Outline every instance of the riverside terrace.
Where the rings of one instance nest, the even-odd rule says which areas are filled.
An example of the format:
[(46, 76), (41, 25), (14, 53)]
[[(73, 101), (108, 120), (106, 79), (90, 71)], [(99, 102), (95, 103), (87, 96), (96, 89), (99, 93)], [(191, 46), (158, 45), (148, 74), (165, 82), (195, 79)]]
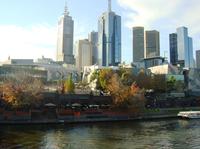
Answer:
[[(118, 111), (111, 109), (112, 102), (112, 98), (109, 96), (103, 96), (83, 95), (67, 94), (63, 95), (55, 93), (43, 93), (43, 101), (40, 106), (34, 107), (25, 107), (21, 109), (12, 109), (0, 102), (0, 123), (14, 123), (18, 122), (27, 123), (47, 123), (51, 122), (56, 123), (61, 121), (68, 122), (72, 122), (87, 121), (91, 122), (96, 121), (101, 121), (124, 120), (129, 120), (134, 119), (138, 117), (137, 113), (117, 110)], [(148, 99), (146, 101), (146, 105), (145, 105), (147, 112), (143, 113), (143, 117), (147, 116), (147, 118), (152, 118), (156, 114), (157, 117), (176, 117), (177, 113), (183, 108), (196, 109), (200, 107), (200, 99), (196, 97), (189, 97), (191, 98), (162, 100)], [(172, 108), (172, 111), (167, 110)], [(159, 109), (159, 112), (156, 111)]]
[[(67, 105), (71, 105), (75, 103), (77, 103), (83, 105), (112, 105), (112, 97), (110, 96), (95, 96), (91, 94), (62, 94), (45, 92), (42, 96), (43, 96), (43, 100), (41, 100), (42, 102), (36, 107), (45, 107), (43, 106), (50, 103), (56, 105), (58, 108)], [(166, 99), (162, 98), (162, 99), (155, 96), (146, 96), (145, 105), (146, 108), (165, 108), (184, 107), (193, 107), (200, 106), (200, 97), (194, 97), (196, 96), (191, 97), (177, 98)], [(3, 103), (1, 103), (2, 100), (0, 100), (0, 105), (1, 108), (5, 108), (5, 104)], [(25, 109), (29, 108), (30, 107), (25, 107)]]

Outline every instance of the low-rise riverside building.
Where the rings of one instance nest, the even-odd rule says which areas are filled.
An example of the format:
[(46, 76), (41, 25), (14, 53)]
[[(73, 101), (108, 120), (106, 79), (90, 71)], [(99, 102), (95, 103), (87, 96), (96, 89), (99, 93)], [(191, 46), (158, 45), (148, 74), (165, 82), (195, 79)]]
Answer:
[(0, 68), (1, 66), (0, 75), (3, 76), (15, 75), (16, 73), (17, 72), (27, 72), (31, 74), (31, 75), (35, 75), (35, 73), (40, 77), (47, 81), (59, 80), (67, 77), (67, 76), (72, 74), (74, 80), (77, 80), (78, 76), (77, 75), (77, 70), (75, 66), (76, 65), (66, 64), (60, 64), (56, 62), (49, 58), (45, 58), (43, 57), (35, 61), (31, 59), (10, 59), (6, 61), (1, 63)]
[(134, 65), (138, 68), (148, 69), (148, 68), (161, 65), (166, 64), (165, 58), (163, 57), (157, 56), (155, 57), (151, 57), (142, 59), (140, 62), (135, 62)]

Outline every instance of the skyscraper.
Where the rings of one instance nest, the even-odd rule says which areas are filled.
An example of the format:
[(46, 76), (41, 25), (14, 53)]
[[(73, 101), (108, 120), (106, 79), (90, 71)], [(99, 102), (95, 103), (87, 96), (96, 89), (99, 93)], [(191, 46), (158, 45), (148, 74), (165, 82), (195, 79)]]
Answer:
[(194, 68), (194, 65), (195, 61), (194, 63), (193, 50), (193, 39), (190, 37), (188, 37), (189, 42), (188, 40), (189, 48), (188, 52), (189, 58), (189, 62), (188, 60), (189, 66), (189, 68)]
[(197, 68), (199, 68), (200, 70), (200, 50), (197, 50), (196, 53), (196, 62)]
[(188, 37), (188, 29), (185, 27), (181, 27), (177, 28), (177, 40), (178, 56), (178, 61), (182, 63), (183, 63), (184, 67), (190, 68), (194, 67), (193, 49), (193, 42), (191, 37)]
[(99, 18), (98, 25), (98, 64), (101, 66), (115, 66), (121, 63), (121, 16), (114, 14), (116, 13), (111, 10), (111, 0), (108, 0), (108, 11), (103, 13)]
[(145, 34), (145, 38), (146, 52), (145, 51), (146, 55), (146, 58), (148, 58), (160, 56), (160, 41), (159, 32), (155, 30), (151, 30), (153, 31), (146, 31)]
[(175, 33), (173, 33), (169, 35), (169, 40), (170, 54), (170, 61), (172, 65), (176, 65), (178, 61), (178, 53), (177, 49), (178, 51), (177, 46), (177, 34)]
[(133, 62), (138, 62), (142, 59), (144, 58), (144, 27), (133, 27)]
[(64, 13), (60, 18), (58, 22), (58, 26), (57, 43), (57, 61), (60, 62), (68, 64), (74, 64), (75, 61), (73, 53), (73, 41), (74, 25), (74, 21), (73, 21), (71, 16), (69, 16), (69, 12), (68, 11), (67, 6), (65, 6), (65, 10)]
[(89, 43), (90, 41), (92, 45), (92, 55), (93, 53), (92, 58), (92, 64), (95, 65), (93, 64), (98, 64), (98, 32), (94, 32), (94, 31), (90, 33), (88, 39), (89, 39)]
[(92, 65), (92, 46), (88, 39), (84, 39), (82, 40), (78, 40), (76, 43), (76, 65), (78, 69), (79, 72), (82, 72), (84, 68), (84, 66), (88, 66)]

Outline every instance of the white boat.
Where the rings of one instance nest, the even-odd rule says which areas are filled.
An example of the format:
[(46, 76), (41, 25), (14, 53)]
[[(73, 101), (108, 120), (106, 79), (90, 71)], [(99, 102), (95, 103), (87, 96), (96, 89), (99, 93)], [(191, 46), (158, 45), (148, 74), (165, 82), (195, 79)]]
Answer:
[(182, 111), (184, 112), (179, 112), (177, 116), (179, 117), (192, 119), (196, 119), (200, 118), (200, 111)]

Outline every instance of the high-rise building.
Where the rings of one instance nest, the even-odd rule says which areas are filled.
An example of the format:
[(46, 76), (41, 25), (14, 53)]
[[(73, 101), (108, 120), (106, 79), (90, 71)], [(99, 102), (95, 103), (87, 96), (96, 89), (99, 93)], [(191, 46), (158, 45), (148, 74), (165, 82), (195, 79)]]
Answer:
[(94, 31), (90, 33), (88, 38), (92, 45), (92, 55), (93, 53), (92, 58), (92, 64), (95, 65), (93, 64), (98, 64), (98, 32), (94, 32)]
[(67, 6), (65, 6), (65, 10), (64, 13), (60, 18), (58, 24), (57, 44), (57, 61), (60, 62), (68, 64), (74, 64), (75, 61), (73, 53), (73, 43), (74, 25), (74, 21), (73, 21), (71, 16), (69, 16), (69, 12), (68, 11)]
[(133, 27), (133, 62), (140, 62), (142, 58), (143, 60), (144, 58), (144, 27)]
[(188, 29), (185, 27), (181, 27), (177, 28), (177, 40), (178, 56), (178, 61), (184, 61), (184, 66), (186, 62), (187, 64), (187, 62), (189, 58), (188, 53), (189, 45), (188, 40), (189, 42), (188, 37)]
[(160, 41), (159, 32), (155, 30), (150, 30), (152, 31), (146, 31), (145, 34), (145, 38), (146, 54), (146, 58), (148, 58), (160, 56)]
[(178, 57), (177, 44), (177, 34), (175, 33), (173, 33), (169, 35), (169, 40), (170, 54), (170, 61), (172, 65), (176, 65), (178, 61)]
[(197, 50), (196, 53), (196, 64), (197, 68), (199, 68), (200, 70), (200, 50)]
[(193, 49), (193, 42), (191, 37), (188, 37), (188, 29), (185, 27), (181, 27), (177, 28), (177, 40), (178, 56), (178, 62), (183, 63), (183, 66), (187, 68), (191, 68), (194, 67)]
[(114, 14), (116, 13), (111, 10), (111, 0), (108, 0), (108, 11), (103, 13), (99, 18), (98, 23), (98, 64), (101, 66), (115, 66), (121, 63), (121, 16)]
[(79, 72), (82, 72), (84, 68), (84, 66), (88, 66), (92, 65), (92, 46), (88, 39), (84, 39), (82, 40), (78, 40), (76, 43), (76, 65)]
[(189, 68), (194, 68), (195, 66), (194, 62), (195, 64), (194, 60), (193, 53), (193, 39), (190, 37), (188, 37), (189, 50), (188, 51), (189, 58), (188, 62), (189, 64)]

